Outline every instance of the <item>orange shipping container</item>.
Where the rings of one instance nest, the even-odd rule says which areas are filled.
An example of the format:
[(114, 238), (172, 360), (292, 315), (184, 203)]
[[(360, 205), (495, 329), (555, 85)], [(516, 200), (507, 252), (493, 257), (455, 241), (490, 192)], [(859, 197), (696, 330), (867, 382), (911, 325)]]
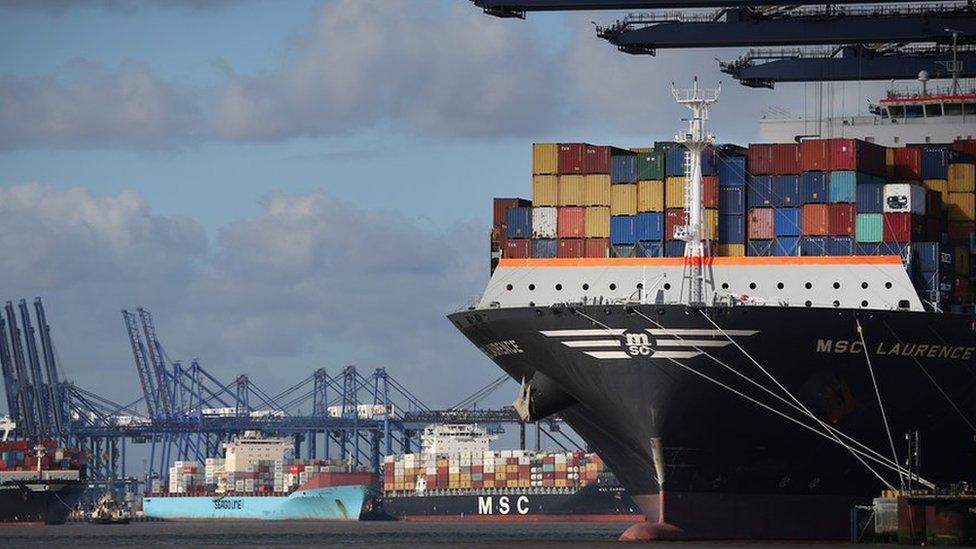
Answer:
[(552, 175), (534, 175), (532, 181), (532, 203), (537, 206), (558, 206), (559, 177)]
[(609, 175), (601, 174), (592, 174), (584, 176), (584, 201), (586, 206), (609, 206), (611, 198), (611, 183)]
[(558, 179), (558, 204), (561, 206), (585, 206), (585, 180), (583, 175), (561, 175)]
[(619, 184), (611, 186), (611, 215), (636, 215), (637, 211), (637, 184)]
[(585, 216), (587, 208), (579, 207), (558, 207), (557, 232), (558, 238), (582, 238), (586, 236), (585, 231)]
[(664, 181), (660, 180), (644, 180), (638, 182), (637, 201), (637, 212), (663, 212), (665, 208), (664, 197)]
[(803, 236), (823, 236), (829, 234), (829, 205), (825, 204), (807, 204), (803, 206), (802, 214)]
[(592, 206), (586, 208), (584, 225), (586, 238), (609, 238), (610, 234), (610, 208), (603, 206)]
[(719, 208), (719, 186), (717, 176), (704, 176), (702, 179), (702, 196), (703, 206), (706, 208)]
[(609, 257), (609, 238), (587, 238), (585, 244), (585, 257), (591, 257), (604, 258)]

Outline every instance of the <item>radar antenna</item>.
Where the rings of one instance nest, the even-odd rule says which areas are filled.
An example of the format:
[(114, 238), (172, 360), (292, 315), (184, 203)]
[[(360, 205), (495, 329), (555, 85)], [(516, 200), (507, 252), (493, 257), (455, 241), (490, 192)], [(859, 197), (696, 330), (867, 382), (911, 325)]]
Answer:
[(672, 93), (677, 103), (690, 109), (692, 113), (687, 131), (676, 134), (675, 140), (686, 147), (685, 160), (685, 217), (686, 225), (675, 227), (673, 237), (686, 242), (685, 252), (686, 264), (691, 266), (690, 305), (704, 305), (704, 281), (703, 258), (712, 254), (707, 249), (708, 243), (702, 239), (703, 219), (702, 178), (701, 158), (703, 153), (715, 140), (715, 136), (704, 131), (710, 105), (717, 102), (721, 89), (721, 82), (716, 89), (701, 89), (696, 76), (691, 89), (679, 89), (672, 83)]

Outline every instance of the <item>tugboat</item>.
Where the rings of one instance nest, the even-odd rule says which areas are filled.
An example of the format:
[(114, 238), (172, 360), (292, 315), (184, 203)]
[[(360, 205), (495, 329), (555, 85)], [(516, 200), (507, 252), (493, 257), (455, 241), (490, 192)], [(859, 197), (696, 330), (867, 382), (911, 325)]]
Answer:
[(120, 506), (114, 496), (110, 493), (106, 493), (100, 499), (94, 510), (91, 513), (88, 519), (88, 523), (103, 525), (109, 524), (113, 525), (124, 524), (128, 524), (131, 519), (130, 515)]

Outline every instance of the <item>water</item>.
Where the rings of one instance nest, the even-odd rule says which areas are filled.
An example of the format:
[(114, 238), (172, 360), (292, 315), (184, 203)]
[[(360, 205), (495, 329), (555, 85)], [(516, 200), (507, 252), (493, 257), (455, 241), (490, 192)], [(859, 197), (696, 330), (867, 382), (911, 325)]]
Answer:
[[(0, 528), (2, 548), (39, 547), (71, 548), (103, 547), (293, 547), (330, 546), (376, 548), (408, 547), (412, 549), (424, 547), (447, 548), (460, 546), (486, 548), (503, 547), (532, 548), (611, 547), (619, 549), (633, 546), (615, 541), (628, 525), (620, 523), (484, 523), (336, 522), (190, 522), (186, 523), (137, 523), (114, 526), (78, 523), (60, 526)], [(791, 549), (831, 547), (839, 544), (732, 542), (668, 542), (667, 549), (713, 549), (782, 547)]]

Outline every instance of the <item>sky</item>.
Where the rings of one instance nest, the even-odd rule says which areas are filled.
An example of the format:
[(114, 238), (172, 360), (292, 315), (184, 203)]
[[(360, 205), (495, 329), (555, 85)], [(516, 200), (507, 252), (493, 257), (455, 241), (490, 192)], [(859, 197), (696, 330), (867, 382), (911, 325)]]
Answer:
[[(745, 143), (758, 138), (758, 120), (770, 107), (801, 108), (803, 87), (757, 90), (741, 87), (719, 72), (714, 58), (733, 59), (737, 51), (662, 52), (656, 57), (623, 55), (596, 36), (591, 21), (610, 22), (620, 13), (534, 14), (524, 21), (491, 18), (464, 0), (0, 0), (0, 286), (3, 300), (44, 298), (64, 375), (86, 389), (123, 402), (140, 392), (119, 310), (145, 307), (153, 312), (162, 344), (171, 358), (198, 361), (224, 380), (245, 372), (263, 388), (280, 389), (324, 366), (333, 374), (349, 363), (368, 371), (381, 366), (430, 406), (453, 405), (500, 373), (453, 329), (444, 316), (474, 300), (488, 279), (487, 236), (492, 197), (530, 195), (530, 144), (535, 141), (584, 141), (630, 147), (670, 139), (685, 115), (670, 97), (670, 82), (689, 84), (694, 75), (709, 86), (726, 81), (710, 122), (720, 141)], [(493, 404), (509, 403), (516, 394), (512, 384)]]

